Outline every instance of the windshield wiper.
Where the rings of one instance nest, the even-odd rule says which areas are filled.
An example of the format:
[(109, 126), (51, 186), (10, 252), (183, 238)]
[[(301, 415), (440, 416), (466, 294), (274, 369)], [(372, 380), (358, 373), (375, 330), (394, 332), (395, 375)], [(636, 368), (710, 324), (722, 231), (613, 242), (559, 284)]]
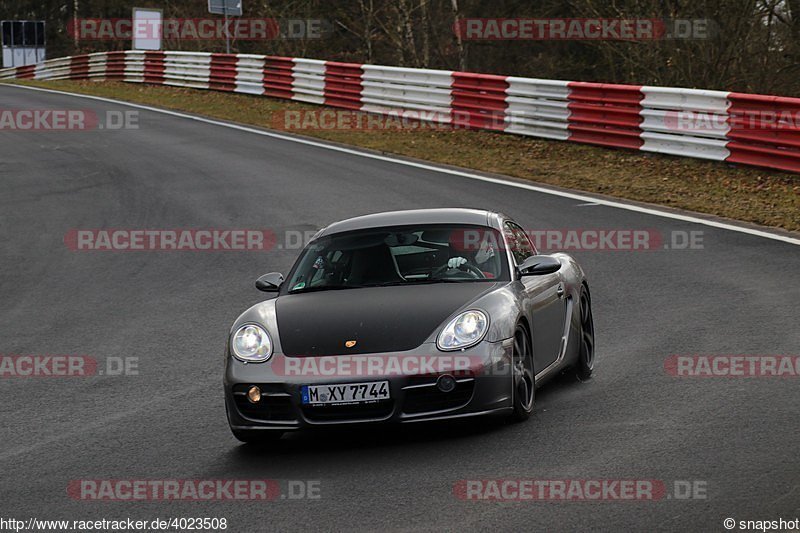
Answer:
[(431, 279), (396, 281), (390, 281), (378, 283), (374, 283), (354, 285), (350, 284), (346, 285), (326, 285), (289, 290), (289, 294), (296, 294), (312, 292), (316, 292), (330, 290), (340, 290), (360, 288), (368, 288), (394, 286), (414, 285), (444, 283), (458, 283), (484, 281), (493, 281), (488, 279), (458, 279), (436, 278)]
[(330, 290), (339, 290), (359, 288), (366, 286), (364, 285), (323, 285), (319, 286), (311, 287), (306, 287), (298, 289), (289, 290), (289, 294), (294, 294), (312, 292), (316, 292)]
[(390, 286), (413, 285), (441, 283), (457, 283), (479, 281), (489, 281), (482, 279), (459, 279), (437, 278), (428, 278), (424, 279), (418, 280), (394, 281), (386, 282), (362, 285), (362, 287), (383, 287)]

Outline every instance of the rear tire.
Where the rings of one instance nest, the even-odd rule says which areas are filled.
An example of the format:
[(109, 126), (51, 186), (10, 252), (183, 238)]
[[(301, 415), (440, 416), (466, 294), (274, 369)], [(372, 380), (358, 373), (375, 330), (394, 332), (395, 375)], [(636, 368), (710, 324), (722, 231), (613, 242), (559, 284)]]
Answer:
[(580, 319), (581, 323), (580, 336), (580, 345), (578, 361), (575, 367), (576, 376), (581, 381), (585, 381), (591, 378), (593, 372), (595, 355), (595, 336), (590, 294), (588, 289), (585, 285), (581, 287), (580, 302)]
[(518, 325), (515, 330), (512, 360), (512, 398), (513, 408), (511, 420), (515, 422), (521, 422), (527, 420), (533, 411), (535, 400), (535, 378), (530, 337), (524, 326)]

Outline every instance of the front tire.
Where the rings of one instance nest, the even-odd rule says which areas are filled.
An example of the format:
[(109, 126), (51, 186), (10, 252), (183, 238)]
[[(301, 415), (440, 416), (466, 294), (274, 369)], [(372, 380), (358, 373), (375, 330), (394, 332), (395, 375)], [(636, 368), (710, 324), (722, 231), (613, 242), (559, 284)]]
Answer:
[(524, 326), (518, 325), (515, 331), (513, 348), (512, 365), (513, 409), (511, 419), (516, 422), (521, 422), (527, 420), (533, 411), (535, 400), (535, 378), (530, 337)]
[(585, 381), (591, 378), (593, 372), (595, 355), (595, 336), (590, 294), (588, 289), (585, 285), (581, 287), (580, 302), (580, 318), (581, 322), (580, 337), (580, 349), (578, 357), (578, 361), (575, 368), (577, 378), (581, 381)]

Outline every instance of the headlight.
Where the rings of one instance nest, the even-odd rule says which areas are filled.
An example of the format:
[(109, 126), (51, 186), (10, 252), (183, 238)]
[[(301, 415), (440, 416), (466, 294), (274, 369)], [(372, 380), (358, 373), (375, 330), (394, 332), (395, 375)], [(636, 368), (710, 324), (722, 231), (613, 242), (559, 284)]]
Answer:
[(474, 345), (481, 341), (485, 335), (488, 329), (488, 317), (484, 312), (476, 310), (471, 310), (460, 314), (451, 321), (440, 333), (437, 339), (437, 347), (441, 350), (447, 351), (466, 348)]
[(272, 354), (272, 345), (270, 337), (266, 330), (259, 326), (254, 324), (248, 324), (239, 328), (232, 337), (231, 342), (231, 350), (234, 356), (239, 359), (246, 362), (263, 362), (268, 360)]

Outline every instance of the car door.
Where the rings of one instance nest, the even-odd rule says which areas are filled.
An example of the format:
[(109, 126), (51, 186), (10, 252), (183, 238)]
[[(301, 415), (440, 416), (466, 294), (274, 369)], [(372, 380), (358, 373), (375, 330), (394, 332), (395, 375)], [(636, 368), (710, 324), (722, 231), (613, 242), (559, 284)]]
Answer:
[[(561, 274), (557, 272), (552, 274), (520, 277), (520, 281), (524, 287), (526, 312), (532, 323), (532, 339), (535, 373), (540, 373), (555, 361), (560, 353), (566, 312), (566, 305), (563, 295), (563, 285)], [(537, 252), (524, 230), (519, 225), (507, 220), (504, 225), (504, 234), (509, 243), (515, 266)]]

